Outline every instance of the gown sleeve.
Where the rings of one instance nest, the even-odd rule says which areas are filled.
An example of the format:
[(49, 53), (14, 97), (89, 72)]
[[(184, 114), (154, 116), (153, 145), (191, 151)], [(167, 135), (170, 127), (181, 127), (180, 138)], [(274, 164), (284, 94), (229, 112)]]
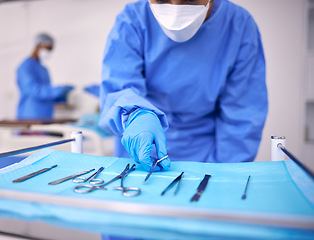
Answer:
[(144, 69), (143, 36), (143, 29), (140, 28), (135, 15), (127, 6), (125, 10), (118, 15), (115, 23), (107, 39), (102, 66), (102, 80), (100, 88), (100, 105), (101, 115), (99, 123), (101, 127), (114, 134), (121, 137), (123, 133), (127, 119), (130, 113), (139, 108), (154, 112), (158, 117), (161, 122), (163, 129), (166, 130), (168, 126), (165, 114), (145, 99), (147, 91)]
[(233, 69), (229, 72), (225, 88), (220, 96), (218, 103), (218, 114), (216, 118), (216, 145), (215, 154), (217, 162), (242, 162), (253, 161), (257, 153), (260, 142), (268, 108), (267, 92), (265, 80), (265, 61), (261, 39), (259, 31), (253, 19), (248, 18), (245, 24), (242, 40)]

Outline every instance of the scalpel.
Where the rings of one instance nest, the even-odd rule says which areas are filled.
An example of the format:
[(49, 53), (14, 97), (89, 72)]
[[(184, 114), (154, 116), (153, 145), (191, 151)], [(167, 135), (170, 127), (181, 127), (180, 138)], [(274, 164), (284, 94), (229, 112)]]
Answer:
[(92, 169), (87, 171), (86, 171), (75, 174), (61, 179), (48, 183), (50, 185), (55, 185), (63, 182), (76, 177), (79, 176), (80, 176), (95, 170), (96, 169)]
[(197, 189), (197, 193), (192, 197), (191, 201), (198, 201), (201, 195), (204, 191), (207, 185), (208, 181), (211, 176), (212, 175), (208, 175), (206, 174), (203, 179), (199, 185)]
[(45, 172), (57, 166), (58, 165), (53, 165), (55, 166), (52, 166), (48, 168), (44, 168), (35, 172), (32, 173), (24, 176), (20, 178), (13, 180), (14, 184), (15, 183), (21, 182), (33, 177)]

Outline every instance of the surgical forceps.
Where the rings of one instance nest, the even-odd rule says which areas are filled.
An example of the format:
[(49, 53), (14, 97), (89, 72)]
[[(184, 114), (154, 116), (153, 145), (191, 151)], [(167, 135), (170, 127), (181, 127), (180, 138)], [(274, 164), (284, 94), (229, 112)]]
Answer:
[(93, 185), (100, 184), (101, 184), (105, 181), (101, 179), (98, 179), (96, 178), (100, 172), (105, 168), (103, 167), (102, 167), (98, 169), (97, 172), (94, 173), (88, 177), (79, 177), (79, 176), (72, 179), (73, 182), (77, 183), (81, 183), (85, 182), (89, 180), (89, 183)]
[(183, 177), (184, 172), (182, 172), (179, 176), (174, 179), (165, 189), (161, 194), (162, 196), (171, 188), (177, 183), (177, 186), (175, 190), (173, 195), (175, 196), (177, 192), (178, 192), (181, 185), (182, 175)]
[[(130, 168), (129, 169), (130, 164), (127, 164), (127, 165), (124, 170), (120, 174), (109, 181), (101, 185), (95, 186), (87, 184), (80, 185), (75, 187), (74, 190), (75, 192), (80, 193), (86, 193), (91, 192), (97, 189), (107, 190), (107, 189), (103, 187), (111, 183), (120, 178), (121, 178), (121, 186), (119, 187), (113, 187), (113, 189), (120, 190), (122, 191), (122, 195), (126, 197), (130, 197), (139, 195), (141, 192), (140, 188), (136, 187), (124, 187), (123, 184), (124, 179), (129, 173), (135, 169), (135, 164)], [(130, 191), (135, 192), (133, 193), (129, 193)], [(85, 187), (85, 191), (84, 189)]]

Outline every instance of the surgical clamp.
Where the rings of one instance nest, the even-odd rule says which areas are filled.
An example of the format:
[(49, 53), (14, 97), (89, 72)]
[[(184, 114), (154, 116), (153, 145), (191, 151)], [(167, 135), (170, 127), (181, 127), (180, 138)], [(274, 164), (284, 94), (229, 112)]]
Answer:
[[(111, 183), (120, 178), (121, 178), (121, 186), (119, 187), (113, 187), (113, 189), (120, 190), (122, 191), (122, 195), (126, 197), (130, 197), (139, 195), (141, 192), (141, 190), (137, 187), (126, 187), (126, 189), (123, 185), (124, 178), (132, 171), (135, 169), (135, 164), (129, 169), (130, 164), (127, 164), (127, 165), (121, 174), (120, 174), (109, 181), (101, 185), (95, 186), (87, 184), (80, 185), (75, 187), (74, 190), (75, 192), (80, 193), (86, 193), (91, 192), (97, 189), (107, 190), (103, 187)], [(135, 193), (128, 193), (129, 191), (133, 191)], [(81, 188), (86, 188), (88, 189), (83, 189)]]
[(88, 177), (76, 177), (71, 180), (76, 183), (81, 183), (85, 182), (89, 180), (89, 183), (94, 185), (99, 184), (101, 184), (105, 181), (101, 179), (98, 179), (96, 178), (100, 172), (105, 168), (103, 167), (102, 167), (98, 169), (97, 172), (94, 173)]

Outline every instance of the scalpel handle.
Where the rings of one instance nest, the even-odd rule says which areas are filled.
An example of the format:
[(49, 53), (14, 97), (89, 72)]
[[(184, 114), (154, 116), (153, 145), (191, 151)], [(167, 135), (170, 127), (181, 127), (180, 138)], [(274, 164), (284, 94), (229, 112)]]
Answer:
[(48, 171), (53, 168), (57, 166), (58, 165), (55, 165), (49, 168), (45, 168), (32, 173), (24, 176), (20, 178), (13, 180), (12, 182), (16, 183), (21, 182), (33, 177), (45, 172)]
[(197, 189), (197, 193), (192, 197), (191, 201), (198, 201), (201, 195), (204, 191), (207, 185), (208, 181), (211, 176), (212, 175), (208, 175), (206, 174), (203, 179), (199, 185)]
[(86, 171), (75, 174), (61, 179), (48, 183), (50, 185), (55, 185), (63, 182), (76, 177), (80, 176), (95, 170), (96, 169), (93, 169)]
[(206, 174), (203, 179), (199, 185), (197, 189), (197, 193), (198, 192), (202, 193), (205, 189), (208, 183), (208, 181), (211, 176), (212, 175), (208, 175)]

